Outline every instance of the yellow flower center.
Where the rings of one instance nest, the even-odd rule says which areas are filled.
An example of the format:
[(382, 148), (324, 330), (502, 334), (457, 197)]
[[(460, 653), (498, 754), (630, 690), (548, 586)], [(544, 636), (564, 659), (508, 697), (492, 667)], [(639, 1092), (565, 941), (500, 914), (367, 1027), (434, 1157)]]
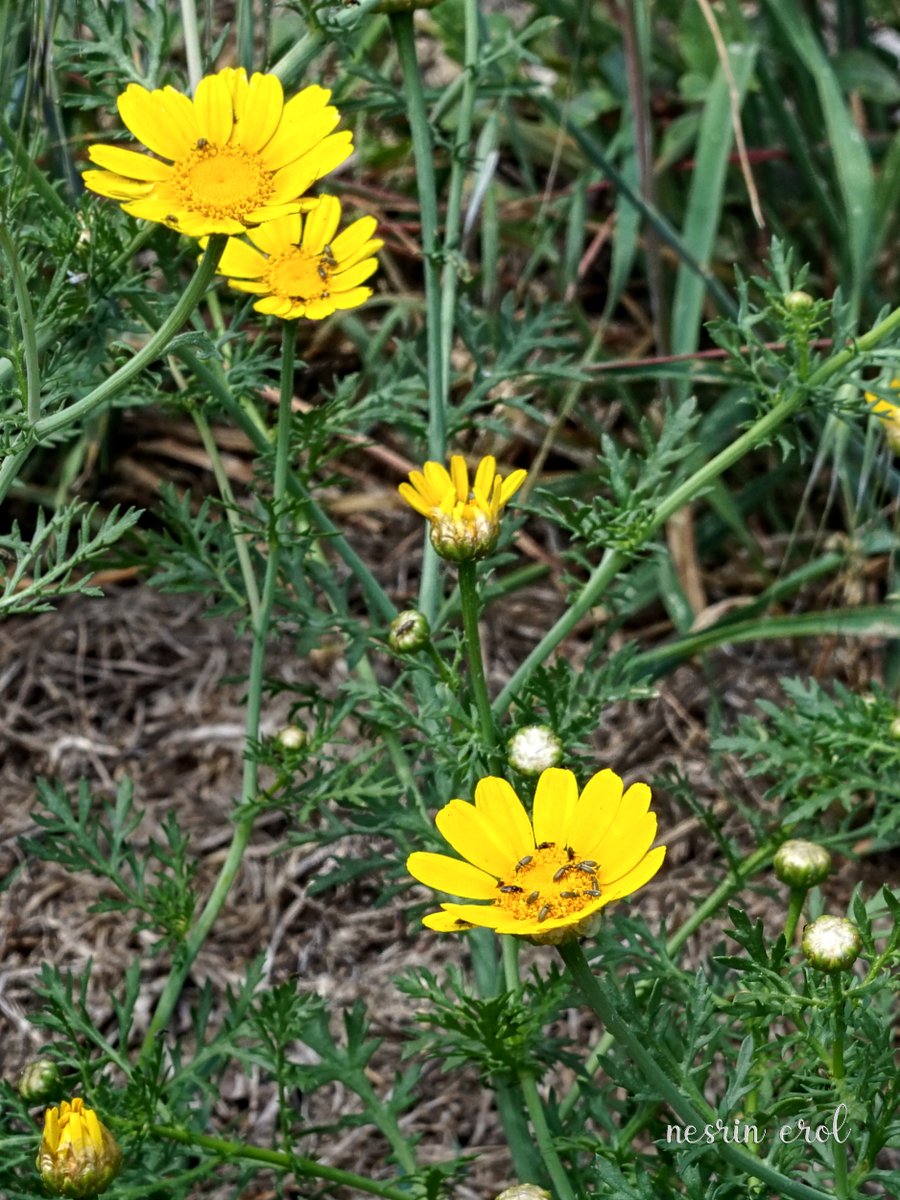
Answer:
[(174, 165), (174, 183), (185, 206), (210, 218), (231, 218), (239, 220), (246, 214), (266, 204), (273, 192), (272, 175), (264, 166), (258, 155), (250, 153), (239, 147), (221, 147), (201, 139), (189, 155)]
[(568, 916), (579, 912), (599, 898), (600, 890), (597, 873), (601, 865), (597, 861), (581, 859), (570, 846), (560, 846), (552, 842), (543, 842), (519, 861), (509, 876), (498, 883), (499, 898), (493, 902), (517, 919), (542, 921)]
[(314, 254), (299, 247), (295, 247), (285, 253), (269, 260), (267, 283), (272, 294), (285, 298), (298, 300), (327, 299), (330, 276), (328, 255), (324, 254)]

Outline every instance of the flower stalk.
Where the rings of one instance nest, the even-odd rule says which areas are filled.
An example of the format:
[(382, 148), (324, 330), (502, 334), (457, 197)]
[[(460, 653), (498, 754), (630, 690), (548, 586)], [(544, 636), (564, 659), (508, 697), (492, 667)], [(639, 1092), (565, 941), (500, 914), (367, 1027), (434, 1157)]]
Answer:
[(458, 564), (458, 579), (466, 652), (471, 682), (479, 717), (482, 738), (486, 753), (490, 754), (496, 746), (496, 731), (487, 688), (478, 622), (478, 606), (477, 570), (475, 561), (466, 561)]

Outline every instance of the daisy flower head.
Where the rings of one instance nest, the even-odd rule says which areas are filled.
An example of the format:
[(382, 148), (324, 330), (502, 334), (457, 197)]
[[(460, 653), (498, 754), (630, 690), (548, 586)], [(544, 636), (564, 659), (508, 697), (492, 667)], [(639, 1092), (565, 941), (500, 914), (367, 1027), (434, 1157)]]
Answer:
[(121, 1169), (122, 1153), (111, 1133), (99, 1120), (94, 1110), (87, 1108), (81, 1098), (77, 1097), (46, 1110), (43, 1135), (35, 1164), (46, 1187), (56, 1195), (79, 1198), (95, 1196), (108, 1188)]
[(251, 245), (239, 238), (229, 238), (217, 269), (219, 273), (227, 276), (230, 288), (262, 296), (252, 305), (256, 311), (286, 319), (305, 318), (317, 320), (363, 304), (372, 294), (372, 288), (361, 286), (379, 266), (374, 256), (384, 243), (372, 236), (376, 228), (375, 218), (365, 215), (337, 233), (341, 215), (341, 202), (333, 196), (323, 196), (305, 205), (306, 214), (293, 213), (245, 231)]
[(505, 478), (498, 474), (494, 457), (489, 455), (481, 459), (470, 487), (467, 463), (461, 455), (451, 457), (450, 471), (436, 461), (426, 462), (421, 471), (410, 471), (410, 482), (399, 485), (400, 494), (414, 509), (429, 520), (431, 543), (441, 557), (457, 562), (483, 558), (495, 549), (500, 531), (500, 516), (503, 509), (525, 480), (527, 471), (518, 469)]
[[(865, 399), (870, 406), (872, 414), (878, 417), (884, 430), (886, 441), (894, 453), (900, 454), (900, 403), (893, 403), (870, 392), (865, 392)], [(900, 402), (900, 377), (891, 380), (890, 390), (897, 394)]]
[(201, 79), (192, 99), (172, 87), (150, 90), (132, 82), (118, 98), (118, 109), (125, 126), (153, 153), (144, 154), (115, 145), (92, 145), (87, 153), (98, 168), (84, 172), (85, 187), (118, 202), (131, 216), (159, 222), (193, 237), (222, 233), (237, 234), (250, 225), (299, 211), (299, 199), (313, 184), (344, 161), (352, 151), (352, 132), (332, 132), (339, 120), (339, 111), (328, 103), (331, 92), (313, 84), (285, 102), (280, 81), (272, 74), (255, 73), (248, 79), (244, 68), (227, 68)]
[(435, 817), (437, 828), (460, 858), (433, 852), (414, 852), (407, 861), (407, 870), (415, 879), (438, 890), (481, 903), (448, 902), (424, 918), (424, 925), (439, 932), (456, 932), (476, 926), (493, 929), (496, 933), (525, 936), (538, 943), (557, 944), (596, 932), (603, 907), (638, 890), (659, 871), (666, 847), (650, 848), (656, 836), (657, 818), (649, 809), (651, 794), (648, 785), (636, 782), (625, 791), (621, 778), (608, 768), (594, 775), (580, 793), (573, 772), (555, 767), (541, 772), (535, 794), (531, 819), (508, 781), (494, 777), (482, 778), (476, 786), (474, 804), (454, 798)]

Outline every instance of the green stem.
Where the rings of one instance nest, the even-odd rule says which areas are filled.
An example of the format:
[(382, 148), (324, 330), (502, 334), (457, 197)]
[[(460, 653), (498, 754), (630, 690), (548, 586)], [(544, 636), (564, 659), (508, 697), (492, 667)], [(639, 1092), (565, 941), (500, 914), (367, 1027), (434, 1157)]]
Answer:
[(34, 317), (24, 273), (16, 249), (5, 224), (0, 224), (0, 247), (7, 262), (19, 311), (26, 376), (26, 399), (24, 405), (29, 423), (34, 427), (40, 418), (41, 402), (41, 383)]
[(465, 561), (458, 564), (458, 574), (460, 601), (466, 650), (473, 692), (477, 706), (485, 750), (489, 753), (496, 746), (496, 731), (487, 689), (478, 624), (478, 609), (479, 605), (475, 561)]
[[(844, 1012), (845, 1002), (841, 972), (832, 975), (831, 983), (834, 1006), (834, 1036), (831, 1058), (831, 1075), (836, 1086), (836, 1090), (839, 1100), (843, 1091), (843, 1084), (846, 1077), (844, 1054), (846, 1031)], [(833, 1156), (835, 1175), (835, 1192), (839, 1200), (850, 1200), (851, 1195), (848, 1184), (848, 1165), (846, 1145), (837, 1137), (833, 1143)]]
[(209, 1150), (226, 1159), (247, 1160), (290, 1171), (296, 1175), (325, 1181), (389, 1200), (411, 1200), (409, 1192), (322, 1163), (315, 1160), (288, 1153), (209, 1136), (174, 1126), (155, 1125), (150, 1127), (149, 1132), (158, 1137)]
[(74, 224), (74, 214), (66, 202), (61, 198), (42, 172), (33, 161), (27, 149), (17, 134), (10, 126), (1, 112), (0, 115), (0, 139), (18, 167), (26, 176), (29, 186), (39, 193), (42, 200), (61, 218), (69, 224)]
[[(747, 430), (701, 467), (659, 503), (648, 522), (640, 544), (644, 544), (674, 513), (697, 497), (716, 479), (772, 433), (801, 407), (809, 391), (819, 388), (844, 367), (873, 348), (900, 328), (900, 307), (850, 346), (833, 355), (811, 375), (806, 388), (795, 387)], [(595, 604), (622, 567), (628, 562), (628, 554), (610, 548), (605, 554), (575, 600), (518, 668), (492, 705), (495, 716), (501, 715), (530, 675), (550, 654)]]
[(202, 76), (202, 63), (199, 33), (195, 0), (180, 0), (183, 34), (188, 70), (188, 76), (191, 89), (194, 92)]
[(281, 549), (287, 533), (288, 522), (284, 510), (286, 496), (291, 432), (294, 352), (296, 325), (285, 321), (283, 329), (280, 396), (276, 438), (271, 520), (268, 544), (268, 555), (257, 620), (252, 624), (252, 647), (247, 689), (245, 736), (246, 747), (241, 794), (231, 844), (213, 889), (202, 912), (188, 933), (177, 961), (173, 965), (142, 1044), (139, 1061), (144, 1062), (152, 1052), (155, 1042), (167, 1025), (193, 963), (213, 927), (239, 870), (257, 813), (258, 765), (251, 748), (259, 739), (267, 637), (274, 605)]
[[(443, 462), (446, 448), (447, 400), (442, 362), (441, 331), (442, 308), (438, 258), (438, 210), (433, 158), (434, 151), (415, 43), (413, 12), (390, 13), (391, 28), (397, 48), (406, 98), (415, 165), (420, 209), (426, 308), (427, 370), (429, 408), (427, 448), (430, 459)], [(439, 561), (426, 536), (418, 607), (433, 624), (439, 593)]]
[[(531, 1123), (538, 1152), (555, 1190), (557, 1200), (575, 1200), (575, 1192), (556, 1150), (533, 1074), (529, 1070), (519, 1069), (517, 1075), (520, 1089)], [(503, 936), (501, 940), (505, 982), (507, 990), (517, 995), (522, 993), (518, 967), (518, 940), (511, 936)]]
[(788, 909), (785, 921), (784, 934), (787, 946), (792, 946), (797, 927), (808, 891), (807, 887), (791, 887), (790, 891)]
[(197, 270), (170, 314), (141, 350), (110, 376), (85, 396), (65, 408), (41, 418), (32, 427), (32, 438), (22, 439), (21, 448), (7, 455), (0, 466), (0, 503), (4, 499), (22, 464), (28, 456), (32, 445), (85, 417), (98, 406), (113, 396), (147, 365), (164, 354), (169, 343), (178, 332), (196, 306), (213, 277), (227, 239), (225, 235), (214, 235), (209, 242)]
[[(629, 1055), (646, 1081), (681, 1121), (700, 1130), (707, 1124), (715, 1126), (717, 1116), (715, 1111), (685, 1078), (676, 1082), (662, 1065), (662, 1056), (654, 1048), (654, 1040), (648, 1030), (642, 1030), (620, 1016), (613, 987), (593, 974), (579, 942), (573, 941), (559, 946), (561, 956), (591, 1009)], [(831, 1200), (827, 1193), (803, 1183), (792, 1180), (735, 1143), (723, 1142), (716, 1142), (715, 1152), (744, 1173), (767, 1184), (778, 1196), (791, 1200)]]
[(192, 408), (191, 413), (210, 461), (221, 498), (225, 507), (226, 515), (236, 552), (250, 612), (252, 625), (258, 623), (260, 612), (260, 598), (249, 550), (250, 536), (242, 530), (236, 502), (217, 445), (205, 416), (196, 408)]

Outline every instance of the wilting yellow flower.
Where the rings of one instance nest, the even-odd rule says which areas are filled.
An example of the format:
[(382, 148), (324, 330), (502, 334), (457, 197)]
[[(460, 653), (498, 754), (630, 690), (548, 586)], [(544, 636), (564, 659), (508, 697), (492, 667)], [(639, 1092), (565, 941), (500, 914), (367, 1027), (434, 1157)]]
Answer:
[[(865, 399), (870, 404), (873, 415), (878, 416), (884, 429), (886, 441), (894, 453), (900, 454), (900, 404), (895, 404), (879, 397), (873, 393), (865, 392)], [(900, 395), (900, 378), (894, 378), (890, 385), (891, 390)]]
[(133, 82), (117, 99), (119, 112), (127, 128), (158, 157), (142, 154), (119, 146), (91, 145), (88, 156), (104, 170), (87, 170), (83, 177), (87, 188), (119, 202), (128, 214), (167, 225), (193, 237), (219, 233), (237, 234), (248, 226), (299, 210), (299, 199), (313, 184), (346, 159), (352, 151), (351, 132), (330, 133), (339, 120), (338, 110), (328, 104), (331, 92), (313, 84), (285, 103), (281, 83), (275, 75), (256, 73), (248, 80), (244, 69), (226, 68), (199, 81), (193, 100), (169, 86), (151, 91)]
[(623, 792), (623, 780), (608, 768), (594, 775), (579, 795), (575, 774), (568, 770), (550, 767), (541, 774), (536, 788), (532, 821), (508, 781), (493, 777), (482, 778), (475, 788), (475, 804), (454, 798), (435, 816), (439, 831), (465, 862), (439, 853), (415, 852), (407, 859), (407, 869), (414, 878), (434, 889), (488, 903), (476, 904), (442, 903), (442, 911), (424, 917), (425, 926), (441, 932), (454, 932), (476, 926), (489, 927), (499, 934), (525, 935), (534, 941), (555, 944), (596, 931), (600, 910), (608, 904), (636, 891), (658, 873), (666, 848), (649, 849), (656, 836), (657, 816), (648, 810), (652, 793), (646, 784), (636, 783)]
[(35, 1162), (45, 1186), (55, 1194), (79, 1198), (97, 1195), (107, 1188), (119, 1172), (122, 1161), (121, 1151), (108, 1129), (101, 1123), (92, 1109), (86, 1108), (81, 1098), (73, 1098), (71, 1102), (63, 1101), (60, 1106), (47, 1109), (42, 1140)]
[(384, 243), (372, 236), (377, 226), (373, 216), (359, 218), (337, 234), (341, 213), (341, 202), (333, 196), (323, 196), (311, 204), (305, 218), (296, 213), (269, 221), (245, 232), (253, 246), (239, 239), (229, 238), (217, 269), (234, 289), (263, 296), (252, 306), (259, 312), (287, 319), (299, 318), (321, 319), (341, 310), (357, 307), (371, 297), (372, 288), (360, 286), (378, 267), (375, 254)]
[(465, 458), (457, 455), (451, 458), (450, 471), (436, 461), (425, 462), (422, 471), (410, 471), (410, 482), (399, 485), (400, 494), (418, 512), (431, 522), (431, 542), (440, 556), (457, 562), (481, 558), (493, 551), (499, 536), (501, 511), (526, 479), (527, 471), (518, 469), (504, 479), (496, 473), (496, 462), (493, 456), (485, 456), (479, 463), (471, 489)]

